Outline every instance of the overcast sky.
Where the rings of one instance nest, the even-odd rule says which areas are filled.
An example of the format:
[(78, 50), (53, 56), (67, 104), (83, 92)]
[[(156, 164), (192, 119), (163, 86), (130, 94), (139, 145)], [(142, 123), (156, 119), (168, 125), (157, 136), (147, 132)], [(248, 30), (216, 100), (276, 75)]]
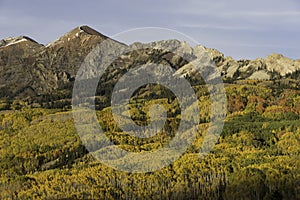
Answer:
[(188, 35), (197, 40), (199, 44), (220, 50), (227, 56), (231, 56), (237, 59), (242, 58), (251, 58), (264, 57), (274, 52), (281, 53), (288, 57), (300, 59), (300, 0), (294, 0), (190, 0), (154, 0), (148, 1), (144, 0), (106, 0), (77, 1), (73, 0), (53, 0), (49, 1), (37, 0), (0, 0), (0, 39), (12, 36), (26, 35), (45, 45), (79, 25), (86, 24), (106, 35), (110, 36), (129, 29), (143, 27), (161, 27), (173, 29)]

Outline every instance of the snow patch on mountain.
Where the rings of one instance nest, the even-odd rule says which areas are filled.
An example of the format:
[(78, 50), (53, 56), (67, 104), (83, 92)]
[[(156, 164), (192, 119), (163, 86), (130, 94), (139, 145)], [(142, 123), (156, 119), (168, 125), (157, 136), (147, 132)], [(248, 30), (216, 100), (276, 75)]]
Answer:
[(0, 48), (3, 47), (5, 47), (17, 44), (19, 43), (28, 41), (26, 38), (22, 37), (18, 37), (16, 38), (14, 37), (10, 37), (6, 39), (0, 41)]

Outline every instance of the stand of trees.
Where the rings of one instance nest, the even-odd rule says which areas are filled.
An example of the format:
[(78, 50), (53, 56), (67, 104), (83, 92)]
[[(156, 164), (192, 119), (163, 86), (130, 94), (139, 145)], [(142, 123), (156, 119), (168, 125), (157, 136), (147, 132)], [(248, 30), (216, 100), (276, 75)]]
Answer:
[[(0, 199), (300, 199), (300, 132), (299, 113), (300, 91), (292, 88), (279, 89), (270, 87), (264, 82), (251, 82), (240, 84), (230, 84), (225, 88), (228, 95), (228, 114), (221, 137), (212, 151), (205, 158), (200, 158), (198, 153), (203, 141), (203, 137), (208, 126), (210, 109), (209, 95), (202, 86), (195, 86), (199, 100), (201, 122), (198, 135), (188, 150), (174, 163), (160, 170), (150, 173), (138, 174), (121, 172), (108, 167), (94, 159), (86, 150), (76, 132), (71, 112), (60, 109), (30, 108), (21, 104), (17, 109), (12, 110), (3, 109), (0, 114)], [(156, 100), (144, 99), (151, 96), (141, 92), (131, 99), (131, 111), (132, 119), (138, 124), (142, 124), (149, 119), (147, 110), (151, 104), (158, 103), (164, 106), (168, 113), (168, 119), (163, 131), (152, 138), (138, 139), (128, 135), (118, 128), (112, 117), (109, 107), (97, 112), (100, 124), (108, 137), (117, 145), (129, 151), (147, 151), (160, 148), (169, 142), (173, 135), (165, 134), (177, 130), (180, 117), (180, 112), (176, 98), (168, 99), (158, 95)], [(7, 108), (6, 102), (2, 102), (3, 106)]]

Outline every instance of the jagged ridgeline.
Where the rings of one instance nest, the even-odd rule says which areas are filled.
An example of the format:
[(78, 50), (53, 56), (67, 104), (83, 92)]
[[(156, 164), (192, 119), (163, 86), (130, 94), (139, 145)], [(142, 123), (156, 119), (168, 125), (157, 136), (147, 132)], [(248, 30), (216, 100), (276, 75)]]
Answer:
[[(195, 139), (186, 152), (176, 161), (159, 171), (137, 174), (118, 171), (98, 162), (87, 150), (82, 141), (86, 140), (91, 148), (97, 150), (99, 138), (95, 137), (80, 138), (75, 128), (71, 108), (72, 90), (77, 72), (85, 58), (97, 45), (109, 38), (85, 25), (74, 29), (53, 42), (45, 46), (25, 36), (0, 40), (0, 195), (0, 199), (300, 199), (300, 92), (299, 88), (300, 68), (300, 61), (287, 58), (282, 55), (276, 54), (254, 60), (235, 60), (214, 49), (206, 49), (222, 75), (227, 97), (227, 115), (221, 136), (212, 151), (204, 158), (199, 158), (199, 152), (211, 118), (211, 101), (207, 86), (200, 75), (193, 71), (189, 62), (173, 52), (179, 52), (187, 58), (195, 59), (201, 46), (191, 47), (184, 41), (171, 40), (154, 42), (149, 44), (135, 43), (130, 46), (135, 50), (127, 52), (113, 61), (102, 76), (98, 84), (95, 101), (99, 123), (109, 140), (119, 147), (131, 152), (145, 152), (162, 148), (168, 144), (174, 136), (181, 120), (181, 111), (177, 97), (166, 87), (156, 84), (147, 84), (137, 89), (130, 98), (130, 116), (137, 125), (144, 126), (149, 123), (149, 108), (154, 104), (161, 104), (167, 112), (167, 119), (162, 131), (150, 138), (135, 138), (119, 128), (112, 115), (110, 104), (112, 92), (117, 82), (131, 69), (138, 66), (148, 67), (152, 63), (170, 66), (189, 81), (194, 90), (199, 101), (200, 119), (199, 129)], [(112, 40), (121, 48), (129, 46)], [(132, 160), (133, 163), (142, 164), (142, 160)], [(105, 146), (101, 152), (110, 151)], [(165, 45), (173, 51), (166, 50)], [(112, 53), (117, 49), (109, 49)], [(93, 70), (86, 73), (93, 74)]]
[[(3, 39), (0, 43), (0, 97), (3, 101), (4, 109), (9, 108), (13, 102), (16, 108), (25, 102), (32, 107), (61, 108), (70, 107), (71, 93), (75, 78), (76, 73), (87, 55), (96, 45), (108, 38), (87, 26), (81, 26), (74, 29), (53, 42), (45, 46), (25, 36)], [(170, 52), (159, 49), (162, 45), (167, 43), (174, 51), (179, 51), (190, 57), (196, 57), (195, 52), (199, 47), (190, 47), (187, 43), (174, 40), (155, 42), (151, 45), (153, 48), (134, 51), (121, 56), (112, 63), (99, 83), (97, 94), (97, 102), (102, 104), (102, 108), (107, 106), (107, 98), (118, 79), (131, 68), (142, 64), (149, 63), (165, 64), (170, 66), (177, 70), (182, 74), (194, 85), (201, 83), (201, 76), (193, 74), (189, 67), (189, 63), (181, 57)], [(222, 75), (224, 82), (231, 83), (241, 80), (266, 80), (279, 81), (283, 78), (298, 80), (300, 67), (300, 60), (292, 60), (277, 54), (272, 54), (265, 59), (259, 58), (255, 60), (241, 60), (237, 61), (230, 57), (226, 57), (221, 53), (214, 49), (207, 48), (207, 50), (216, 64)], [(144, 45), (136, 43), (135, 45)]]

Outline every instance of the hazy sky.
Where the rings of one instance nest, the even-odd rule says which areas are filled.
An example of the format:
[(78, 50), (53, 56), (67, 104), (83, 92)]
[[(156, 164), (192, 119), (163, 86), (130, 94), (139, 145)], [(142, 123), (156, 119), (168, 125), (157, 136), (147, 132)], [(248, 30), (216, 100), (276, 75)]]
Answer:
[(151, 26), (168, 28), (176, 30), (193, 37), (202, 45), (220, 50), (227, 56), (231, 56), (235, 58), (249, 58), (264, 57), (273, 52), (280, 53), (292, 58), (300, 58), (300, 0), (294, 0), (190, 0), (153, 0), (149, 1), (143, 0), (118, 0), (98, 1), (52, 0), (48, 1), (38, 0), (0, 0), (0, 38), (5, 38), (11, 36), (27, 35), (39, 42), (45, 44), (50, 42), (79, 25), (86, 24), (106, 35), (111, 36), (119, 32), (134, 28)]

